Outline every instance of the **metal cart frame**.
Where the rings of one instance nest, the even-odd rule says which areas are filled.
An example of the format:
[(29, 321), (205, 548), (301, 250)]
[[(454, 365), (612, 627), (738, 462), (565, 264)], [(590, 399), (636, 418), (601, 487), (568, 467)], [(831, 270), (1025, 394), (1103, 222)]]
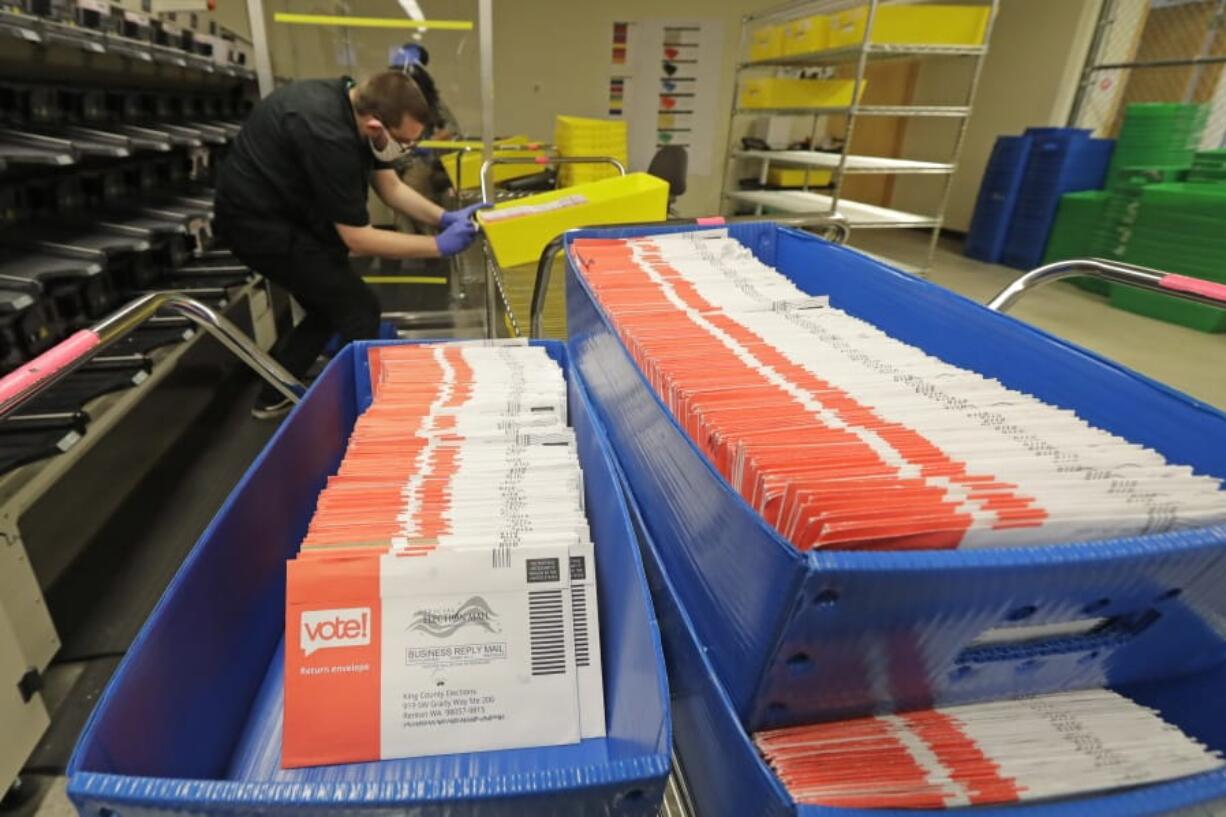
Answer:
[[(463, 185), (463, 154), (480, 152), (482, 148), (464, 147), (450, 152), (461, 154), (457, 159), (455, 182), (456, 199), (463, 204), (468, 197), (475, 201), (485, 201), (483, 186), (479, 184), (475, 196), (466, 197)], [(495, 147), (494, 151), (531, 151), (540, 150), (554, 153), (556, 158), (556, 146), (548, 143), (538, 142), (527, 142), (520, 144), (501, 144)], [(519, 162), (526, 163), (541, 164), (534, 158), (522, 157)], [(514, 157), (493, 157), (500, 160)], [(484, 178), (483, 174), (479, 176), (480, 180)]]
[[(652, 227), (685, 225), (714, 226), (727, 224), (769, 221), (805, 229), (831, 231), (835, 242), (844, 245), (850, 236), (850, 228), (845, 218), (834, 213), (802, 216), (784, 216), (700, 217), (644, 222), (582, 226), (573, 229), (589, 229), (607, 227)], [(493, 167), (502, 164), (533, 164), (542, 166), (560, 164), (610, 164), (623, 176), (627, 175), (626, 167), (619, 159), (606, 156), (574, 157), (542, 157), (531, 158), (495, 157), (484, 162), (481, 171), (481, 201), (487, 204), (495, 203), (495, 192), (491, 176)], [(556, 236), (545, 246), (538, 261), (530, 305), (530, 324), (528, 338), (541, 338), (544, 306), (554, 263), (563, 246), (565, 233)], [(523, 335), (505, 292), (503, 271), (493, 255), (487, 242), (483, 241), (482, 248), (486, 272), (486, 323), (488, 337), (495, 337), (494, 328), (497, 318), (497, 297), (504, 304), (514, 336)]]
[(296, 405), (305, 391), (305, 386), (260, 348), (231, 322), (206, 305), (180, 292), (169, 291), (150, 293), (134, 300), (89, 328), (80, 330), (38, 357), (0, 378), (0, 419), (8, 415), (152, 318), (162, 309), (187, 318), (210, 334), (286, 398)]
[[(534, 157), (494, 157), (484, 161), (480, 171), (480, 201), (485, 204), (494, 205), (496, 197), (492, 176), (493, 167), (500, 165), (537, 165), (542, 167), (566, 164), (607, 164), (613, 166), (620, 176), (627, 176), (627, 169), (621, 161), (613, 157), (605, 156), (575, 157), (551, 156)], [(506, 295), (502, 270), (494, 256), (487, 240), (483, 239), (481, 243), (485, 270), (485, 320), (487, 337), (496, 337), (495, 325), (497, 320), (497, 299), (502, 299), (514, 336), (523, 336)]]

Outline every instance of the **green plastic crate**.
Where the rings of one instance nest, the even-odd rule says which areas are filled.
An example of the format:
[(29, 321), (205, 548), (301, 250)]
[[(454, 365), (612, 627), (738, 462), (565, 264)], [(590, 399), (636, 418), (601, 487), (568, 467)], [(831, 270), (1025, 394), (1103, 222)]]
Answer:
[(1170, 103), (1135, 103), (1127, 107), (1108, 173), (1113, 175), (1118, 169), (1139, 166), (1178, 166), (1189, 167), (1192, 163), (1207, 121), (1208, 109), (1206, 105)]
[(1123, 310), (1172, 323), (1178, 324), (1206, 333), (1226, 333), (1226, 310), (1181, 300), (1149, 291), (1141, 290), (1125, 285), (1109, 283), (1110, 304)]
[[(1104, 191), (1078, 191), (1061, 196), (1055, 220), (1045, 251), (1043, 263), (1046, 264), (1061, 260), (1095, 255), (1095, 231), (1110, 195)], [(1106, 283), (1100, 279), (1085, 276), (1069, 279), (1070, 283), (1083, 289), (1103, 295), (1107, 294)]]
[[(1135, 220), (1121, 258), (1124, 262), (1226, 283), (1226, 265), (1221, 264), (1226, 252), (1226, 186), (1188, 182), (1147, 185), (1141, 188)], [(1125, 285), (1111, 283), (1108, 288), (1112, 305), (1131, 312), (1182, 325), (1203, 332), (1226, 332), (1226, 310), (1190, 302)]]

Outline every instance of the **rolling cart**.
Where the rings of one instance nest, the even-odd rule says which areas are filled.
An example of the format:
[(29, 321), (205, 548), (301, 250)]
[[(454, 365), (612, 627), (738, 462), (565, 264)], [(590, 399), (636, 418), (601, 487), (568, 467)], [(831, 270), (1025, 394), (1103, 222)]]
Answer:
[[(417, 788), (394, 781), (360, 784), (341, 782), (343, 777), (320, 777), (304, 789), (304, 781), (192, 778), (192, 770), (217, 765), (243, 719), (234, 706), (208, 714), (180, 708), (213, 677), (197, 656), (171, 655), (186, 622), (215, 618), (201, 615), (197, 607), (219, 581), (232, 582), (239, 576), (226, 565), (242, 556), (244, 569), (270, 570), (245, 532), (252, 525), (268, 526), (267, 500), (309, 513), (317, 485), (283, 486), (277, 475), (287, 468), (323, 479), (363, 398), (361, 365), (367, 344), (358, 344), (340, 354), (307, 406), (300, 406), (244, 479), (179, 574), (133, 649), (133, 655), (96, 713), (74, 762), (72, 792), (85, 814), (122, 814), (135, 807), (157, 814), (186, 808), (196, 813), (234, 813), (254, 807), (287, 813), (350, 814), (437, 789), (435, 779)], [(674, 675), (677, 747), (689, 776), (662, 783), (668, 768), (667, 708), (659, 725), (666, 740), (621, 772), (640, 775), (634, 789), (597, 774), (540, 813), (595, 813), (650, 814), (663, 796), (666, 815), (821, 814), (820, 810), (796, 807), (771, 779), (746, 737), (732, 699), (717, 678), (716, 656), (703, 647), (677, 586), (685, 581), (664, 565), (636, 506), (630, 516), (644, 552)], [(170, 292), (145, 296), (0, 381), (0, 418), (115, 343), (163, 308), (174, 309), (211, 333), (295, 403), (304, 390), (232, 325), (205, 306)], [(989, 308), (1004, 312), (1029, 290), (1063, 278), (1089, 274), (1206, 304), (1226, 306), (1226, 287), (1124, 264), (1092, 259), (1059, 262), (1026, 274), (991, 301)], [(158, 747), (125, 738), (125, 724), (139, 718), (153, 691), (146, 685), (138, 693), (121, 688), (166, 672), (174, 675), (180, 662), (201, 672), (199, 679), (163, 678), (166, 688), (191, 685), (184, 697), (158, 697), (156, 704), (180, 714), (199, 731), (191, 733), (209, 759), (179, 753), (187, 740), (171, 723), (154, 738), (170, 742)], [(584, 381), (572, 378), (572, 399), (581, 409), (575, 425), (588, 444), (603, 447), (602, 403), (589, 409)], [(478, 799), (471, 813), (518, 814), (495, 790), (465, 792)], [(1124, 795), (1111, 799), (1119, 814), (1160, 814), (1145, 795)], [(549, 271), (563, 239), (541, 256), (533, 301), (542, 304), (549, 287)], [(274, 617), (278, 606), (246, 596), (235, 613), (219, 616), (229, 628), (240, 613)], [(271, 705), (257, 688), (263, 679), (230, 675), (225, 682), (243, 685), (254, 707)], [(712, 219), (619, 227), (642, 232), (712, 226)], [(1204, 786), (1197, 784), (1161, 801), (1175, 808), (1196, 802)], [(832, 229), (846, 238), (843, 221), (817, 218), (804, 226)], [(618, 484), (620, 465), (610, 459), (610, 482), (600, 476), (602, 496)], [(641, 694), (655, 701), (659, 686), (625, 696), (629, 706), (642, 707)], [(295, 531), (276, 529), (277, 547), (292, 548)], [(221, 646), (238, 651), (237, 663), (251, 666), (249, 651), (222, 639)], [(1076, 814), (1076, 810), (1029, 807), (1020, 814)], [(341, 809), (322, 801), (343, 791), (352, 796)], [(633, 576), (612, 580), (636, 598)], [(769, 229), (773, 226), (732, 220), (729, 227)], [(619, 533), (608, 550), (626, 559)], [(565, 364), (568, 352), (555, 344), (550, 352)], [(579, 358), (587, 335), (580, 335), (571, 350)], [(565, 798), (593, 796), (590, 807)], [(252, 584), (245, 578), (234, 592), (249, 592)], [(206, 714), (226, 723), (206, 726)], [(644, 645), (636, 623), (632, 640)], [(157, 771), (171, 766), (180, 771), (169, 775)], [(650, 623), (649, 609), (639, 621)], [(262, 619), (261, 632), (273, 626)]]
[(667, 680), (643, 570), (607, 445), (579, 379), (572, 375), (563, 343), (541, 342), (568, 375), (570, 420), (577, 436), (599, 579), (608, 736), (571, 745), (285, 771), (278, 764), (284, 561), (294, 553), (323, 481), (335, 468), (355, 419), (372, 400), (367, 355), (376, 342), (354, 343), (342, 350), (308, 392), (228, 322), (203, 305), (173, 294), (144, 297), (0, 380), (0, 418), (167, 307), (194, 320), (297, 405), (237, 487), (187, 559), (120, 666), (81, 737), (69, 769), (69, 794), (84, 815), (153, 814), (385, 814), (401, 808), (459, 815), (616, 815), (654, 817), (662, 805), (671, 764)]
[[(408, 273), (400, 262), (373, 262), (362, 275), (364, 281), (375, 287), (384, 305), (383, 319), (403, 338), (430, 338), (444, 336), (460, 338), (490, 337), (484, 307), (486, 288), (485, 272), (479, 254), (474, 250), (418, 269), (416, 263)], [(455, 192), (455, 206), (464, 206), (480, 201), (480, 173), (482, 142), (466, 140), (425, 140), (418, 145), (425, 150), (448, 151), (438, 157)], [(500, 158), (534, 158), (552, 152), (552, 146), (517, 136), (495, 142), (495, 154)], [(540, 189), (538, 184), (525, 189), (524, 184), (539, 181), (535, 175), (528, 177), (516, 171), (509, 174), (499, 174), (498, 181), (507, 183), (497, 189), (496, 195), (499, 201), (530, 194)], [(539, 174), (542, 168), (534, 165), (526, 168), (528, 174)]]
[[(851, 229), (845, 217), (834, 213), (802, 216), (780, 216), (774, 215), (725, 217), (721, 216), (671, 219), (662, 221), (585, 227), (580, 229), (603, 229), (614, 228), (628, 230), (639, 229), (650, 230), (663, 229), (673, 230), (695, 227), (725, 226), (766, 222), (824, 234), (835, 244), (844, 245), (850, 237)], [(565, 308), (560, 295), (552, 301), (548, 300), (554, 265), (565, 247), (566, 234), (555, 236), (542, 250), (534, 275), (528, 312), (530, 317), (530, 337), (539, 338), (550, 336), (544, 325), (547, 306)]]
[[(706, 462), (640, 373), (604, 312), (572, 265), (566, 282), (571, 353), (614, 446), (642, 532), (655, 546), (647, 558), (674, 689), (675, 743), (701, 817), (744, 814), (876, 816), (885, 812), (827, 809), (797, 804), (760, 758), (748, 735), (775, 726), (1077, 688), (1107, 686), (1148, 705), (1212, 748), (1226, 749), (1226, 712), (1217, 693), (1226, 678), (1226, 642), (1219, 624), (1226, 615), (1226, 528), (1217, 527), (1050, 547), (910, 552), (799, 552), (770, 529)], [(1060, 278), (1087, 274), (1226, 308), (1226, 287), (1163, 272), (1091, 259), (1050, 265), (1029, 273), (984, 307), (856, 252), (774, 225), (736, 224), (728, 232), (809, 294), (828, 295), (836, 306), (923, 350), (1076, 413), (1087, 421), (1207, 473), (1226, 473), (1226, 414), (999, 313), (1026, 291)], [(1226, 771), (1173, 782), (1050, 803), (974, 810), (976, 815), (1168, 815), (1226, 799)], [(687, 228), (577, 230), (565, 238), (624, 238)], [(980, 646), (979, 637), (1007, 625), (1035, 635), (998, 646)]]
[[(531, 246), (516, 251), (513, 262), (506, 264), (500, 264), (489, 234), (483, 231), (481, 242), (481, 249), (484, 272), (485, 308), (485, 324), (488, 337), (498, 337), (503, 329), (512, 337), (523, 336), (516, 314), (516, 307), (526, 302), (530, 284), (530, 269), (522, 259), (526, 255), (536, 259), (540, 250), (532, 250), (536, 243), (542, 243), (536, 234), (516, 241), (522, 241)], [(495, 187), (494, 178), (497, 168), (530, 165), (544, 169), (550, 166), (604, 164), (611, 165), (620, 177), (628, 176), (625, 165), (613, 157), (566, 157), (542, 155), (535, 157), (494, 157), (482, 163), (480, 174), (480, 201), (490, 204), (522, 197), (515, 195), (500, 197)], [(626, 218), (621, 221), (644, 221), (647, 214), (638, 217)], [(564, 338), (564, 330), (550, 336)], [(502, 304), (501, 316), (498, 304)]]
[[(486, 325), (494, 338), (500, 325), (512, 338), (525, 336), (518, 315), (530, 315), (529, 338), (566, 338), (565, 305), (560, 294), (549, 299), (549, 281), (566, 233), (574, 229), (678, 227), (771, 221), (780, 224), (829, 233), (841, 245), (851, 234), (845, 217), (828, 214), (790, 217), (762, 216), (667, 219), (667, 184), (650, 177), (650, 181), (632, 186), (620, 195), (601, 194), (600, 199), (572, 213), (548, 214), (533, 218), (542, 222), (527, 229), (516, 229), (502, 241), (507, 242), (499, 251), (490, 232), (485, 232), (482, 244), (486, 290)], [(618, 172), (616, 177), (563, 190), (597, 189), (621, 184), (629, 176), (624, 165), (613, 157), (589, 157), (495, 158), (484, 162), (481, 172), (482, 201), (490, 203), (497, 201), (492, 178), (493, 170), (500, 165), (539, 164), (609, 164)], [(648, 218), (644, 210), (660, 212), (660, 218)], [(499, 320), (499, 303), (502, 307), (502, 321)]]
[[(462, 205), (474, 203), (481, 200), (481, 171), (483, 146), (480, 141), (428, 141), (421, 143), (420, 147), (451, 151), (438, 157), (448, 175), (456, 192), (458, 202)], [(521, 137), (511, 137), (494, 143), (494, 159), (529, 159), (534, 166), (540, 157), (556, 155), (556, 147), (550, 144)], [(529, 167), (513, 168), (506, 165), (502, 174), (495, 174), (494, 183), (509, 182), (531, 177), (543, 172), (542, 167)], [(525, 191), (518, 184), (508, 187), (504, 186), (495, 194), (507, 198), (535, 192), (536, 188)]]

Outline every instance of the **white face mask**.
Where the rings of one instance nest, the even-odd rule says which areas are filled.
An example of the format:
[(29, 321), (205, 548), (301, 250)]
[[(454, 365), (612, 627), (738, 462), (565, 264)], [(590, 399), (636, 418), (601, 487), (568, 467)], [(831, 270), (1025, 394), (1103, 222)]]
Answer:
[(368, 139), (371, 151), (375, 158), (380, 161), (390, 163), (395, 161), (406, 155), (409, 151), (395, 139), (384, 129), (386, 137), (386, 145), (381, 149), (376, 146), (374, 139)]

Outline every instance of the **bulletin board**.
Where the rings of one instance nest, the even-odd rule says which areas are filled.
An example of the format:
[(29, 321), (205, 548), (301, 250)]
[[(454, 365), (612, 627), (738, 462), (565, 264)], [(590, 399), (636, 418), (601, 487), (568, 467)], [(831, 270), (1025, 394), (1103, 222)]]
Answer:
[(608, 116), (627, 120), (631, 166), (644, 169), (659, 147), (675, 144), (686, 148), (689, 159), (689, 174), (703, 176), (713, 173), (715, 139), (718, 135), (716, 102), (718, 95), (723, 45), (723, 26), (719, 20), (644, 19), (613, 22), (611, 30)]

